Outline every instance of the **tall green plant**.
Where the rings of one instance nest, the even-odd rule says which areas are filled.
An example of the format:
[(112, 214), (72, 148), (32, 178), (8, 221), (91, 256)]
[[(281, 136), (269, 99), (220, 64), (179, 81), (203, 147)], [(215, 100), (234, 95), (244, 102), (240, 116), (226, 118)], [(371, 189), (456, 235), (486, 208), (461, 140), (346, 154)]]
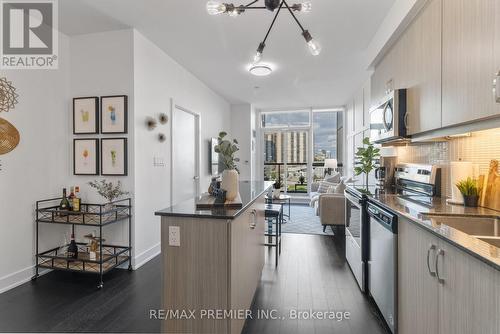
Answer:
[(235, 138), (231, 141), (227, 139), (223, 139), (228, 135), (223, 131), (219, 133), (218, 141), (218, 145), (214, 147), (215, 152), (219, 154), (219, 161), (222, 166), (223, 170), (235, 170), (239, 171), (235, 164), (241, 160), (235, 156), (236, 152), (239, 151), (238, 142)]
[(356, 158), (354, 171), (356, 176), (363, 174), (365, 174), (366, 187), (368, 187), (368, 181), (369, 173), (378, 167), (377, 162), (380, 155), (380, 149), (374, 147), (370, 142), (369, 138), (364, 138), (363, 143), (365, 147), (358, 147), (355, 156)]

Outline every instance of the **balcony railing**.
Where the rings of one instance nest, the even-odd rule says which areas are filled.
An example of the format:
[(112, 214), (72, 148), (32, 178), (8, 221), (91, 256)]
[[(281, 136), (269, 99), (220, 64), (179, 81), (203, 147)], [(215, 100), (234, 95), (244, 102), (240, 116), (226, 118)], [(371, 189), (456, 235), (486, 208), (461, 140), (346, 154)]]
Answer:
[[(285, 168), (285, 164), (283, 163), (266, 162), (264, 165), (264, 179), (268, 181), (280, 181), (282, 184), (282, 192), (284, 192), (286, 187), (286, 193), (308, 193), (308, 176), (309, 172), (307, 163), (290, 163), (286, 164), (286, 171)], [(318, 182), (323, 180), (329, 171), (330, 170), (324, 167), (324, 162), (316, 162), (312, 164), (312, 182)], [(338, 172), (341, 172), (342, 166), (339, 165)]]

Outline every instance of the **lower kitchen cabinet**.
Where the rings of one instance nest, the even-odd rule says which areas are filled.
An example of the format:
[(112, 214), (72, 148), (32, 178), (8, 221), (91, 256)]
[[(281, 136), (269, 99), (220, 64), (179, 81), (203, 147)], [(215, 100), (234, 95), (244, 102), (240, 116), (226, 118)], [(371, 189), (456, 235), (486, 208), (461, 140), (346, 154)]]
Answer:
[(440, 333), (444, 334), (475, 333), (500, 333), (500, 275), (498, 271), (447, 242), (437, 237), (404, 218), (400, 217), (398, 251), (398, 309), (399, 333), (405, 334), (422, 333)]
[(451, 245), (441, 240), (439, 247), (442, 253), (439, 258), (438, 268), (440, 277), (444, 279), (443, 283), (439, 285), (439, 305), (440, 309), (439, 326), (439, 333), (445, 333), (464, 334), (469, 333), (496, 334), (500, 333), (500, 272)]
[(439, 329), (438, 314), (438, 291), (439, 287), (435, 277), (429, 272), (429, 268), (434, 266), (430, 263), (427, 267), (427, 255), (429, 251), (429, 261), (434, 261), (435, 255), (439, 241), (438, 238), (418, 227), (414, 224), (399, 218), (398, 235), (398, 332), (401, 333), (437, 334)]

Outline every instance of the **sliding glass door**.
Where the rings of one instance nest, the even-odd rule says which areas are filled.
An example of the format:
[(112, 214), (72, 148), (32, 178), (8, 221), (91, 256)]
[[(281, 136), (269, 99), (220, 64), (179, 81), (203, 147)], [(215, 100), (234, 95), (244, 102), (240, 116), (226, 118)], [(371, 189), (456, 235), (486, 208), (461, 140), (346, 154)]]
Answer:
[(311, 188), (312, 183), (323, 180), (326, 174), (333, 170), (324, 168), (326, 159), (337, 159), (339, 163), (339, 171), (341, 171), (341, 144), (338, 140), (338, 136), (342, 131), (342, 119), (338, 110), (310, 110), (261, 112), (262, 147), (264, 158), (264, 180), (280, 181), (282, 192), (299, 196), (307, 194)]

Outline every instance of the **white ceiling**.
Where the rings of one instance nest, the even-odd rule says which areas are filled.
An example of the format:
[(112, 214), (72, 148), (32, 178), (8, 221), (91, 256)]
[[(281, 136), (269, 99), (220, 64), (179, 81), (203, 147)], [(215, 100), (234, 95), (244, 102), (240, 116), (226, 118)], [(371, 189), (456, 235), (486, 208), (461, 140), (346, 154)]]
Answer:
[[(259, 108), (273, 108), (313, 106), (318, 107), (343, 105), (367, 77), (366, 66), (366, 49), (385, 16), (395, 0), (312, 0), (313, 12), (299, 15), (301, 22), (322, 45), (323, 51), (317, 58), (309, 54), (306, 44), (297, 25), (287, 11), (282, 11), (266, 44), (263, 60), (275, 66), (275, 71), (268, 77), (254, 77), (247, 72), (247, 67), (259, 43), (263, 39), (274, 14), (267, 11), (249, 11), (234, 19), (226, 15), (210, 16), (205, 11), (206, 0), (60, 0), (60, 28), (65, 34), (74, 35), (134, 27), (155, 43), (174, 59), (231, 103), (252, 103)], [(241, 0), (245, 4), (251, 1)]]

